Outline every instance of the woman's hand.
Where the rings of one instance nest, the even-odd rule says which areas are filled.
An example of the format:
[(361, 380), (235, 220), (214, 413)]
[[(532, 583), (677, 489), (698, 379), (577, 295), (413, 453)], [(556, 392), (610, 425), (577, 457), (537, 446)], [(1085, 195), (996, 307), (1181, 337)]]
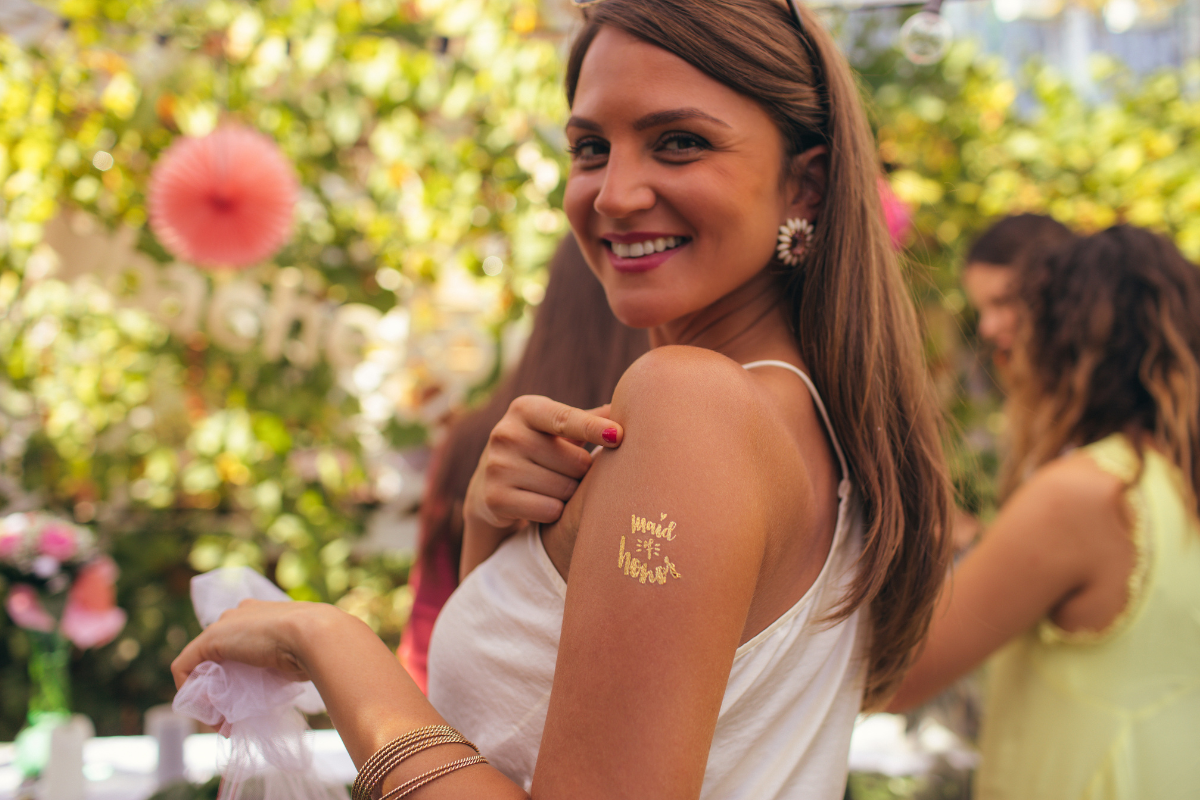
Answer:
[(592, 463), (590, 446), (618, 447), (623, 434), (621, 426), (607, 418), (609, 406), (585, 411), (539, 396), (528, 395), (516, 398), (492, 432), (469, 486), (464, 507), (464, 542), (460, 574), (462, 578), (495, 551), (496, 547), (524, 521), (551, 523), (557, 521)]
[(236, 608), (224, 612), (219, 619), (188, 644), (170, 666), (177, 689), (182, 687), (193, 670), (204, 661), (222, 662), (233, 661), (257, 667), (274, 669), (295, 681), (306, 681), (310, 679), (300, 656), (302, 636), (320, 629), (326, 618), (340, 611), (328, 605), (303, 602), (272, 602), (249, 599), (241, 602)]

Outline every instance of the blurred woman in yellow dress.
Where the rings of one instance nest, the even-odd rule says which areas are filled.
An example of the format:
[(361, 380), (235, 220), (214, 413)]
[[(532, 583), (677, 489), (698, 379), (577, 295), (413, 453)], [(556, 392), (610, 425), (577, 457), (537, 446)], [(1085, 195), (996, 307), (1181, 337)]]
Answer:
[(1025, 317), (1015, 350), (1010, 420), (1014, 445), (1007, 478), (1007, 501), (988, 533), (946, 584), (926, 647), (890, 706), (900, 710), (921, 702), (990, 657), (976, 797), (980, 800), (1181, 800), (1200, 797), (1200, 532), (1197, 522), (1200, 443), (1200, 272), (1165, 238), (1124, 224), (1067, 245), (1030, 265), (1020, 291)]

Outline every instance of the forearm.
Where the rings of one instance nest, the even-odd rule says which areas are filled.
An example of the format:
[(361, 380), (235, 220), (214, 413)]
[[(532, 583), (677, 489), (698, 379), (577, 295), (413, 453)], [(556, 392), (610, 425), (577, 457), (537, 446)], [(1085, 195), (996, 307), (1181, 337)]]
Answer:
[(300, 640), (297, 657), (321, 694), (330, 717), (341, 736), (354, 762), (359, 766), (382, 745), (409, 730), (426, 725), (445, 724), (391, 652), (365, 623), (333, 606), (317, 606), (312, 619), (298, 633)]
[(464, 580), (477, 566), (485, 561), (497, 550), (502, 542), (517, 529), (515, 525), (506, 529), (497, 528), (479, 520), (468, 517), (464, 521), (464, 527), (462, 553), (459, 566), (459, 581)]
[[(296, 633), (300, 641), (296, 656), (320, 692), (330, 716), (355, 764), (360, 767), (370, 756), (393, 739), (424, 726), (446, 724), (383, 642), (359, 619), (327, 605), (314, 613), (312, 621)], [(412, 794), (412, 798), (526, 798), (526, 793), (490, 766), (480, 765), (455, 772)], [(443, 745), (418, 753), (394, 771), (382, 786), (385, 791), (429, 770), (475, 753), (464, 745)]]

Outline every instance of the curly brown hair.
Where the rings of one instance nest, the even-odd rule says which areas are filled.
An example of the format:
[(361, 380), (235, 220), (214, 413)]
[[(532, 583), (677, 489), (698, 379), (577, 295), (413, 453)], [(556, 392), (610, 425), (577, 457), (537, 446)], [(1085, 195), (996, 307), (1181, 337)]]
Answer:
[(1180, 468), (1191, 507), (1195, 508), (1200, 488), (1196, 459), (1200, 451), (1200, 271), (1166, 238), (1132, 225), (1119, 225), (1052, 250), (1029, 264), (1019, 289), (1026, 311), (1016, 348), (1010, 414), (1013, 430), (1013, 449), (1003, 486), (1007, 496), (1026, 475), (1072, 446), (1083, 446), (1117, 432), (1127, 434), (1138, 448), (1150, 440)]
[(1020, 267), (1038, 250), (1058, 246), (1074, 237), (1067, 227), (1048, 216), (1030, 213), (1005, 216), (995, 222), (972, 243), (966, 254), (965, 264), (969, 267), (974, 264), (985, 264), (997, 266)]

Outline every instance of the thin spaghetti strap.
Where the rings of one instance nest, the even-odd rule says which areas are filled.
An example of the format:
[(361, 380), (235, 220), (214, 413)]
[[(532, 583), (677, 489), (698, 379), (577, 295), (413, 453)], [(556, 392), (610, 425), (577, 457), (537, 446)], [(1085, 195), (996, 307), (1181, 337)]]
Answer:
[(804, 383), (809, 391), (825, 425), (840, 465), (843, 480), (847, 480), (849, 476), (848, 464), (824, 403), (817, 389), (808, 375), (797, 367), (784, 361), (776, 360), (761, 360), (742, 364), (743, 368), (749, 370), (766, 366), (773, 366), (783, 368), (796, 374)]

